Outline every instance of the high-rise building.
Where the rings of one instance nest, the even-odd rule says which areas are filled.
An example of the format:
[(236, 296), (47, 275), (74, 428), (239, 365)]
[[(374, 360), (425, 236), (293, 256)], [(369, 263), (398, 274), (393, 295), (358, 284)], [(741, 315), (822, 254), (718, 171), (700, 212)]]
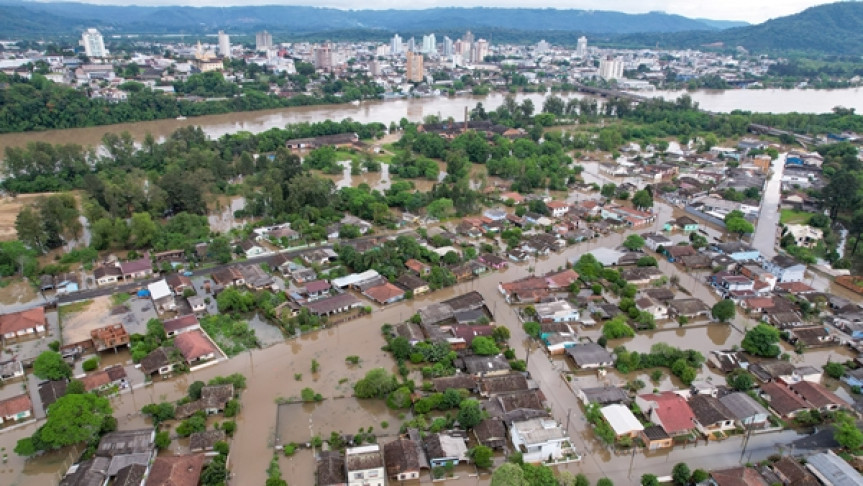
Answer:
[(416, 50), (416, 43), (414, 37), (412, 37), (407, 40), (406, 45), (406, 51), (410, 52), (414, 52), (418, 50), (417, 48)]
[(443, 50), (442, 54), (445, 56), (452, 56), (454, 53), (454, 45), (452, 40), (446, 35), (443, 40)]
[(543, 54), (547, 53), (550, 49), (550, 44), (542, 38), (537, 44), (535, 48), (535, 52), (538, 54)]
[(623, 79), (623, 62), (621, 59), (610, 56), (606, 56), (605, 58), (600, 60), (599, 73), (600, 77), (606, 80)]
[(331, 47), (329, 43), (325, 43), (320, 46), (315, 47), (314, 52), (315, 68), (328, 72), (332, 71), (333, 61), (333, 55)]
[(423, 36), (422, 52), (426, 54), (437, 54), (437, 44), (436, 37), (434, 33), (427, 35)]
[(82, 39), (79, 44), (84, 47), (86, 56), (100, 58), (108, 56), (108, 52), (105, 47), (103, 37), (97, 29), (93, 28), (88, 28), (82, 35)]
[(584, 35), (578, 38), (576, 52), (576, 57), (583, 58), (587, 57), (587, 39)]
[(391, 40), (391, 55), (397, 55), (402, 53), (403, 45), (403, 41), (401, 37), (396, 33)]
[(422, 82), (424, 78), (423, 67), (423, 54), (409, 51), (406, 56), (406, 73), (407, 77), (410, 82)]
[(256, 51), (265, 51), (273, 46), (272, 35), (267, 31), (265, 30), (260, 32), (256, 33)]
[(469, 48), (474, 42), (474, 35), (468, 30), (462, 39), (464, 43), (468, 44)]
[(474, 63), (481, 63), (485, 61), (485, 57), (489, 55), (489, 48), (488, 43), (485, 39), (480, 39), (475, 42), (471, 51), (471, 61)]
[(219, 30), (218, 33), (218, 38), (219, 54), (223, 57), (231, 57), (231, 51), (230, 36), (223, 31)]

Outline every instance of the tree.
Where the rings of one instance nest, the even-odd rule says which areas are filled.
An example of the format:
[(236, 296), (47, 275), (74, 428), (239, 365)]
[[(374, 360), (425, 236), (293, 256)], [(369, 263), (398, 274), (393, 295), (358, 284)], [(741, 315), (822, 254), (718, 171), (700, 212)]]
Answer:
[(636, 251), (640, 249), (645, 245), (645, 241), (640, 235), (636, 234), (630, 234), (626, 239), (623, 244), (624, 247), (632, 251)]
[(460, 425), (466, 429), (471, 429), (483, 421), (483, 414), (479, 402), (475, 399), (465, 399), (459, 405), (459, 411), (457, 415), (457, 419)]
[(735, 317), (736, 309), (735, 303), (731, 300), (727, 299), (723, 299), (718, 302), (712, 307), (711, 311), (712, 317), (722, 322), (727, 322), (731, 320)]
[(753, 387), (755, 383), (752, 375), (745, 370), (741, 369), (737, 369), (726, 376), (727, 385), (735, 390), (740, 391), (748, 391)]
[(700, 484), (705, 481), (709, 478), (709, 473), (703, 469), (700, 468), (693, 471), (691, 477), (691, 482), (695, 484)]
[(653, 198), (648, 191), (644, 190), (636, 191), (631, 200), (633, 204), (636, 208), (644, 209), (653, 207), (654, 202)]
[(845, 412), (837, 413), (834, 424), (834, 439), (844, 448), (854, 451), (860, 449), (863, 444), (863, 432), (856, 425), (854, 418), (850, 416)]
[(496, 326), (492, 333), (493, 339), (498, 343), (504, 343), (510, 339), (511, 335), (510, 331), (507, 326), (500, 325)]
[(519, 465), (511, 463), (506, 463), (496, 468), (491, 478), (491, 486), (529, 486), (524, 477), (524, 473)]
[(390, 341), (389, 348), (393, 355), (396, 360), (405, 360), (409, 358), (411, 353), (411, 344), (406, 338), (399, 336)]
[(471, 346), (474, 352), (479, 355), (490, 356), (499, 354), (500, 350), (495, 343), (493, 338), (482, 336), (478, 336), (473, 339)]
[(157, 404), (153, 403), (144, 406), (141, 411), (145, 414), (150, 415), (155, 426), (164, 421), (174, 419), (175, 415), (175, 409), (172, 403), (165, 402), (161, 402)]
[(163, 450), (169, 447), (171, 442), (170, 435), (169, 431), (161, 431), (156, 434), (155, 439), (155, 445), (158, 450)]
[(641, 486), (659, 486), (660, 484), (657, 476), (652, 474), (645, 474), (641, 476), (641, 480), (640, 482)]
[(398, 384), (395, 376), (390, 374), (383, 368), (376, 368), (367, 372), (364, 378), (358, 381), (354, 386), (355, 395), (359, 398), (385, 398), (389, 393), (397, 388)]
[(832, 378), (837, 379), (841, 379), (845, 372), (845, 367), (842, 363), (834, 362), (828, 362), (823, 368), (826, 374)]
[(771, 357), (776, 357), (782, 352), (778, 344), (780, 337), (779, 330), (767, 324), (760, 323), (753, 328), (747, 331), (741, 344), (744, 350), (756, 356)]
[(196, 381), (189, 385), (187, 390), (187, 394), (191, 400), (196, 400), (200, 399), (201, 395), (201, 390), (206, 384), (202, 381)]
[(688, 484), (691, 477), (691, 473), (690, 469), (686, 463), (677, 463), (672, 470), (672, 480), (675, 485), (684, 486)]
[(596, 486), (614, 486), (612, 481), (608, 478), (602, 477), (604, 478), (601, 478), (597, 481)]
[(133, 248), (146, 248), (150, 246), (157, 233), (158, 229), (157, 225), (151, 218), (150, 213), (133, 213), (129, 226), (130, 236), (130, 243)]
[(49, 407), (46, 422), (29, 438), (20, 440), (14, 451), (22, 455), (30, 455), (41, 450), (57, 449), (79, 443), (92, 441), (105, 427), (113, 419), (111, 415), (112, 411), (108, 399), (92, 394), (74, 394), (61, 397)]
[(523, 328), (526, 333), (530, 336), (534, 338), (539, 338), (541, 330), (541, 326), (538, 322), (532, 321), (528, 321), (523, 324)]
[(52, 351), (43, 351), (36, 359), (33, 364), (33, 373), (38, 377), (47, 380), (62, 380), (70, 378), (72, 374), (72, 370), (59, 353)]
[(727, 214), (725, 218), (726, 230), (730, 233), (737, 233), (739, 238), (746, 234), (750, 234), (754, 232), (754, 226), (744, 218), (743, 214), (738, 210), (734, 210)]
[(438, 198), (430, 203), (426, 208), (428, 215), (434, 218), (441, 219), (445, 218), (452, 212), (454, 205), (453, 200), (448, 198)]
[(468, 451), (468, 456), (474, 463), (477, 467), (486, 469), (491, 467), (493, 464), (492, 457), (493, 459), (493, 452), (491, 448), (483, 445), (478, 445)]
[(615, 339), (628, 337), (632, 337), (635, 335), (635, 331), (626, 322), (625, 317), (619, 316), (605, 323), (602, 329), (602, 335), (607, 339)]

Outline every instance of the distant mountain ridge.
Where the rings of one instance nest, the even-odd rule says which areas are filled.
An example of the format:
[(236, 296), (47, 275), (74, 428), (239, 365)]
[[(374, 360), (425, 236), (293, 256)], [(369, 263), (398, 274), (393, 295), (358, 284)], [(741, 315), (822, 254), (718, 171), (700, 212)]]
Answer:
[[(568, 31), (589, 34), (624, 34), (662, 32), (666, 33), (699, 30), (713, 30), (729, 26), (725, 21), (696, 20), (677, 15), (658, 12), (631, 14), (611, 11), (567, 10), (530, 8), (463, 8), (451, 7), (420, 10), (349, 10), (296, 6), (195, 7), (170, 6), (158, 7), (100, 5), (81, 3), (0, 0), (0, 30), (8, 36), (19, 33), (37, 33), (39, 23), (45, 24), (44, 33), (70, 33), (85, 26), (95, 27), (117, 33), (203, 33), (219, 30), (247, 32), (264, 28), (277, 32), (304, 33), (352, 29), (365, 29), (391, 31), (429, 31), (458, 28), (480, 29), (484, 27), (530, 31)], [(8, 20), (29, 17), (41, 20), (20, 25)]]

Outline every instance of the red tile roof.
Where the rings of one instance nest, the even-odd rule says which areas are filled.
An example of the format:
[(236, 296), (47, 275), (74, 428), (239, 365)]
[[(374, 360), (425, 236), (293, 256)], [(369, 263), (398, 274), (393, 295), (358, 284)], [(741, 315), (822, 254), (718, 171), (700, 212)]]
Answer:
[(201, 453), (196, 455), (174, 456), (165, 456), (157, 457), (153, 463), (151, 470), (146, 481), (146, 486), (197, 486), (199, 482), (205, 458)]
[(658, 394), (650, 394), (642, 395), (641, 398), (650, 402), (654, 402), (653, 411), (661, 422), (663, 429), (670, 435), (678, 434), (691, 430), (694, 426), (693, 422), (695, 417), (690, 407), (684, 398), (670, 391), (666, 391)]
[(215, 348), (208, 338), (198, 329), (178, 335), (175, 339), (175, 347), (179, 349), (187, 361), (193, 361), (209, 354), (216, 352)]
[(840, 405), (845, 406), (847, 403), (834, 393), (820, 384), (806, 381), (802, 381), (790, 386), (790, 389), (796, 394), (811, 404), (816, 407), (821, 408), (831, 405)]
[(0, 417), (9, 417), (28, 410), (32, 410), (32, 404), (29, 395), (24, 394), (0, 401)]
[(17, 332), (27, 329), (33, 328), (46, 325), (44, 306), (9, 314), (0, 315), (0, 334), (5, 334)]
[(770, 407), (782, 416), (786, 416), (794, 413), (800, 410), (809, 409), (809, 404), (785, 386), (774, 382), (762, 384), (761, 391), (769, 397), (768, 403)]
[(393, 298), (399, 297), (405, 294), (404, 290), (390, 283), (385, 283), (385, 284), (370, 288), (365, 291), (365, 295), (366, 295), (379, 303), (384, 303)]
[(306, 291), (309, 293), (316, 293), (324, 291), (329, 290), (331, 287), (330, 283), (325, 280), (314, 280), (305, 284)]

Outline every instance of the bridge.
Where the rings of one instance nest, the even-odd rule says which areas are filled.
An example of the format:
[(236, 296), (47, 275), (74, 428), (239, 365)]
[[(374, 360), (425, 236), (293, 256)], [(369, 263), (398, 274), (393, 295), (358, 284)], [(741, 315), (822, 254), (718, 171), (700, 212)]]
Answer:
[[(575, 85), (577, 90), (582, 93), (604, 98), (616, 98), (629, 100), (635, 103), (649, 101), (654, 98), (634, 94), (618, 90), (587, 86), (579, 83)], [(794, 137), (796, 141), (805, 147), (817, 144), (818, 140), (814, 137), (795, 133), (790, 131), (782, 130), (777, 128), (759, 124), (750, 123), (748, 126), (748, 131), (756, 134), (762, 134), (776, 137), (786, 135)], [(701, 111), (711, 116), (719, 116), (723, 114), (702, 110)]]

